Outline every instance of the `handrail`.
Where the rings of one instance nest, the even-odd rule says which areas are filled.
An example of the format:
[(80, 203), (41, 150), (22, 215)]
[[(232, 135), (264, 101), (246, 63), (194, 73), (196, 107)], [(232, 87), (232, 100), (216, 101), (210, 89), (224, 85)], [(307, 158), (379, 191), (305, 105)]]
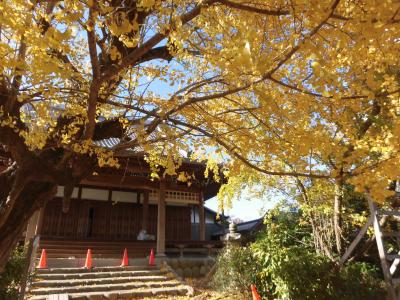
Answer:
[(28, 248), (26, 255), (26, 260), (27, 262), (25, 266), (21, 280), (21, 284), (20, 291), (19, 300), (23, 300), (25, 296), (26, 289), (29, 275), (33, 272), (35, 263), (36, 255), (39, 246), (40, 240), (40, 235), (35, 235), (34, 237), (29, 239)]

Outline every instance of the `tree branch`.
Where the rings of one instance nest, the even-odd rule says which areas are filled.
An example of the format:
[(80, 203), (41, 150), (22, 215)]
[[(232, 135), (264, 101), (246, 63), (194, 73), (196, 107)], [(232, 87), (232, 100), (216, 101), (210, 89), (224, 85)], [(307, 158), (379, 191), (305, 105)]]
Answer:
[[(256, 13), (271, 16), (284, 16), (289, 15), (292, 13), (288, 10), (281, 9), (275, 10), (270, 10), (244, 4), (235, 2), (228, 0), (218, 0), (218, 2), (228, 7), (240, 10)], [(336, 14), (332, 14), (332, 18), (345, 21), (350, 20), (349, 18)]]
[(106, 139), (114, 137), (115, 138), (121, 138), (123, 137), (125, 132), (123, 127), (118, 119), (114, 119), (112, 120), (107, 120), (102, 122), (96, 123), (95, 129), (94, 131), (93, 140), (97, 141), (98, 140)]
[[(123, 58), (118, 65), (115, 65), (103, 74), (100, 80), (101, 83), (106, 81), (119, 74), (123, 70), (130, 66), (134, 65), (147, 53), (155, 46), (167, 37), (171, 30), (167, 29), (164, 33), (157, 33), (140, 46)], [(184, 25), (196, 17), (201, 13), (201, 9), (206, 7), (216, 2), (218, 0), (205, 0), (196, 6), (190, 11), (184, 14), (180, 17), (182, 25)]]
[(86, 30), (87, 34), (88, 44), (90, 59), (92, 67), (92, 74), (94, 79), (98, 79), (100, 76), (100, 70), (98, 58), (97, 53), (96, 43), (95, 26), (94, 18), (93, 13), (93, 8), (89, 8), (89, 18)]
[(284, 58), (279, 61), (274, 68), (273, 68), (264, 75), (261, 81), (269, 78), (283, 65), (298, 51), (307, 39), (309, 39), (314, 36), (331, 17), (333, 14), (340, 1), (341, 0), (335, 0), (330, 9), (330, 13), (315, 27), (294, 47), (286, 54), (285, 54)]
[(167, 60), (168, 62), (172, 60), (173, 59), (173, 55), (171, 54), (166, 46), (159, 46), (161, 47), (157, 47), (150, 50), (139, 59), (138, 63), (142, 63), (148, 61), (156, 59), (160, 59)]
[(287, 10), (272, 10), (260, 8), (254, 6), (250, 6), (245, 4), (235, 2), (227, 0), (218, 0), (218, 2), (228, 7), (241, 10), (260, 14), (272, 16), (279, 16), (288, 15), (291, 13)]
[(83, 137), (85, 139), (91, 139), (93, 136), (95, 128), (96, 111), (97, 101), (99, 94), (99, 90), (101, 85), (100, 76), (100, 68), (98, 59), (97, 55), (96, 42), (95, 29), (94, 14), (92, 6), (89, 10), (89, 16), (88, 25), (86, 29), (87, 33), (88, 44), (93, 78), (91, 84), (90, 83), (89, 96), (87, 102), (87, 120), (85, 129)]
[(27, 177), (28, 172), (23, 172), (22, 169), (17, 169), (15, 175), (15, 177), (12, 183), (10, 191), (6, 201), (5, 202), (0, 208), (0, 229), (6, 221), (12, 210), (18, 198), (20, 197), (21, 193), (25, 187), (25, 186), (29, 179), (28, 175)]
[[(195, 125), (191, 124), (178, 120), (168, 117), (166, 120), (176, 125), (180, 125), (202, 133), (203, 135), (213, 139), (219, 144), (223, 147), (232, 155), (237, 158), (241, 161), (247, 166), (262, 173), (269, 175), (288, 176), (292, 176), (314, 178), (331, 178), (331, 176), (322, 174), (304, 173), (293, 172), (277, 171), (272, 171), (266, 170), (257, 166), (253, 164), (247, 159), (235, 150), (237, 147), (230, 146), (225, 142), (217, 136)], [(161, 117), (155, 112), (150, 112), (143, 110), (141, 112), (146, 114), (147, 113), (151, 116), (158, 118)], [(129, 142), (122, 145), (116, 147), (117, 150), (129, 146), (131, 142)]]
[(226, 142), (219, 138), (217, 135), (210, 133), (203, 129), (195, 125), (184, 122), (176, 119), (168, 118), (168, 121), (172, 123), (190, 128), (199, 132), (206, 136), (215, 140), (219, 144), (227, 150), (231, 155), (235, 157), (241, 161), (247, 166), (255, 170), (268, 175), (287, 176), (303, 177), (314, 178), (330, 178), (330, 175), (307, 173), (290, 172), (282, 171), (271, 171), (263, 169), (252, 163), (246, 158), (236, 151), (237, 146), (231, 146)]

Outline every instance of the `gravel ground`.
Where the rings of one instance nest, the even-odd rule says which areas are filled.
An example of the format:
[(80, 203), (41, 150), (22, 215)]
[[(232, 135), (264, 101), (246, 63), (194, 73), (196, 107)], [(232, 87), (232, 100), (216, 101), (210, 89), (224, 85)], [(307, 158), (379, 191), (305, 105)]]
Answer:
[(185, 300), (244, 300), (251, 299), (250, 294), (246, 295), (238, 293), (233, 294), (231, 293), (223, 293), (217, 292), (209, 287), (204, 286), (201, 280), (191, 279), (186, 280), (187, 284), (194, 288), (194, 295), (189, 297), (190, 296), (161, 296), (157, 298), (146, 298), (142, 300), (164, 299)]

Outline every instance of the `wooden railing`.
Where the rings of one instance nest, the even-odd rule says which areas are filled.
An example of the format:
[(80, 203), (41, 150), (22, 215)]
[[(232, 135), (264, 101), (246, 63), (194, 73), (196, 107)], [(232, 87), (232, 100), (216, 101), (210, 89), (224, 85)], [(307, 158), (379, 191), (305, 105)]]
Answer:
[(218, 249), (223, 247), (223, 243), (219, 241), (193, 241), (190, 240), (186, 241), (167, 241), (166, 244), (167, 252), (171, 252), (171, 250), (176, 249), (178, 249), (180, 257), (181, 256), (182, 257), (185, 252), (190, 252), (194, 253), (201, 252), (206, 252), (207, 255), (210, 256), (213, 249)]
[(35, 265), (36, 254), (39, 247), (40, 239), (40, 235), (35, 235), (34, 237), (29, 240), (28, 247), (26, 255), (26, 264), (22, 275), (20, 291), (19, 300), (23, 300), (25, 296), (25, 293), (27, 284), (29, 277), (30, 274), (34, 271)]

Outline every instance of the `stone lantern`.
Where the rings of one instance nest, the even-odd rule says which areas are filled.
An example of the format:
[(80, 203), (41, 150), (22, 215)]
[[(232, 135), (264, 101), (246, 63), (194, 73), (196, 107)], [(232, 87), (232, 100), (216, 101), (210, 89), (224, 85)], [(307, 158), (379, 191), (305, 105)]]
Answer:
[(229, 232), (223, 236), (222, 237), (222, 241), (223, 241), (228, 244), (236, 244), (240, 243), (241, 239), (242, 238), (240, 233), (237, 233), (237, 225), (233, 222), (229, 224)]

